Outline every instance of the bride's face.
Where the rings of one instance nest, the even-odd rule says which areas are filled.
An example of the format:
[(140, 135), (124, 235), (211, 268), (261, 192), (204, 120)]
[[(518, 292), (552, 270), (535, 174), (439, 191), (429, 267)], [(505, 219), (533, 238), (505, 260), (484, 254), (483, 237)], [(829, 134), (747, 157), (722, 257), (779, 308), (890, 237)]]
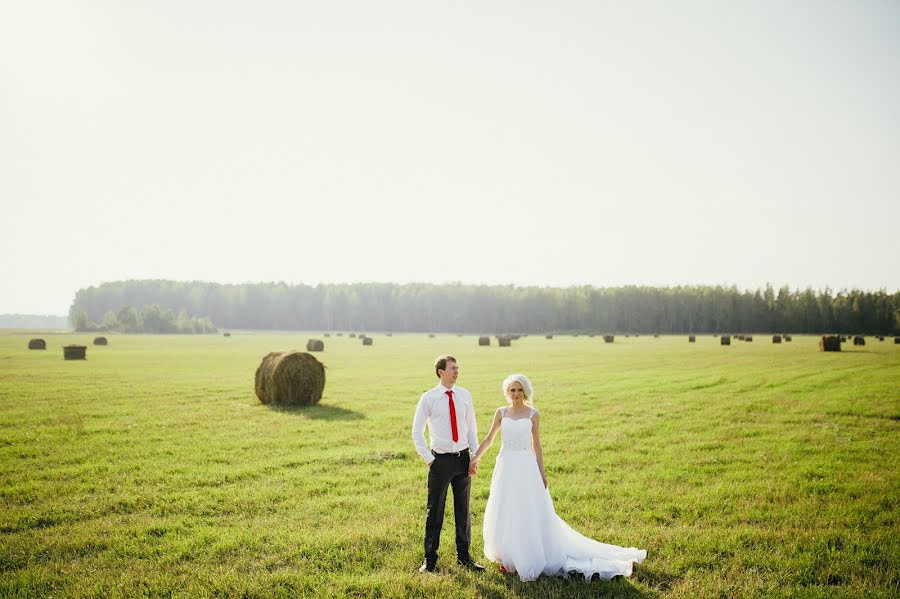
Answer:
[(526, 398), (522, 384), (516, 381), (509, 385), (507, 391), (507, 395), (511, 401), (515, 402), (518, 401), (524, 401)]

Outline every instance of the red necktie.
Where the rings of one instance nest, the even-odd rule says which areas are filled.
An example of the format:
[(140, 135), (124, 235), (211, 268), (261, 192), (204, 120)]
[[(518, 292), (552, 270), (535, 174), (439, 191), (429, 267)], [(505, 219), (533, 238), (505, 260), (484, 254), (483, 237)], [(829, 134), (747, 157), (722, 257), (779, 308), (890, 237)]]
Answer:
[(455, 408), (453, 400), (453, 394), (452, 390), (448, 390), (445, 392), (449, 398), (449, 410), (451, 425), (452, 438), (454, 442), (458, 442), (458, 432), (457, 425)]

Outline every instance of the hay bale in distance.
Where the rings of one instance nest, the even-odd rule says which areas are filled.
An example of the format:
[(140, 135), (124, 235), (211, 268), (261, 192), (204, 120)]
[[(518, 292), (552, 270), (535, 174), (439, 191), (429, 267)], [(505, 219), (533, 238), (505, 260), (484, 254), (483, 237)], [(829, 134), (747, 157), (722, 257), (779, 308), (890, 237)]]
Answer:
[(877, 336), (878, 341), (883, 342), (884, 340), (884, 336), (879, 336), (881, 335)]
[(392, 337), (392, 333), (390, 332), (388, 332), (384, 334), (388, 337)]
[(336, 334), (337, 337), (342, 337), (343, 335), (343, 333), (341, 332), (339, 332), (337, 333)]
[(225, 337), (230, 337), (231, 335), (231, 333), (229, 332), (224, 332), (223, 335)]
[(894, 339), (894, 343), (896, 344), (900, 344), (900, 337), (895, 337)]
[(696, 341), (696, 339), (695, 335), (690, 335), (688, 339), (689, 343), (695, 343)]
[(551, 335), (547, 335), (546, 334), (545, 339), (551, 340), (553, 339), (553, 335), (552, 334)]
[(720, 338), (720, 345), (726, 346), (726, 345), (730, 346), (731, 344), (731, 336), (727, 335), (722, 335)]
[(350, 338), (356, 338), (356, 334), (355, 333), (351, 333), (347, 336)]
[(842, 336), (839, 337), (840, 342), (845, 342), (847, 341), (847, 337), (842, 335)]
[(264, 357), (256, 372), (255, 379), (255, 392), (261, 403), (266, 404), (290, 406), (308, 406), (317, 404), (321, 398), (325, 383), (325, 366), (309, 353), (294, 351), (287, 352), (271, 352)]
[(373, 340), (371, 337), (365, 336), (367, 337), (362, 337), (362, 342), (363, 346), (369, 346), (373, 345)]
[(744, 337), (744, 341), (748, 342), (752, 342), (753, 340), (753, 339), (752, 335), (748, 335)]
[(324, 343), (322, 340), (314, 339), (309, 339), (307, 343), (306, 348), (308, 352), (319, 351), (324, 351)]
[(513, 340), (519, 340), (521, 336), (519, 335), (510, 335), (510, 339)]
[(433, 333), (429, 333), (428, 336), (430, 338), (434, 338), (435, 336), (435, 334)]
[(782, 337), (779, 335), (773, 335), (772, 340), (773, 344), (781, 344), (782, 342)]
[(509, 336), (499, 336), (497, 337), (498, 341), (498, 346), (503, 347), (511, 347), (511, 340)]
[(46, 340), (39, 338), (34, 338), (29, 341), (28, 346), (28, 350), (46, 350)]
[(480, 336), (478, 340), (478, 345), (481, 346), (489, 346), (490, 344), (490, 338), (487, 336)]
[(330, 333), (325, 333), (322, 335), (326, 338), (330, 338)]
[(833, 335), (823, 335), (819, 341), (819, 347), (820, 351), (831, 352), (837, 352), (841, 351), (841, 346), (840, 337)]
[(86, 360), (86, 351), (87, 347), (78, 345), (68, 345), (63, 347), (65, 360)]
[(856, 346), (865, 346), (865, 340), (863, 336), (858, 335), (853, 337), (853, 345)]
[(785, 342), (792, 342), (792, 337), (789, 335), (783, 335), (783, 338)]
[(605, 343), (613, 343), (614, 341), (614, 335), (605, 335), (604, 334), (603, 339)]
[(105, 337), (100, 336), (102, 337), (96, 337), (93, 341), (93, 345), (98, 346), (104, 346), (108, 345), (108, 339)]

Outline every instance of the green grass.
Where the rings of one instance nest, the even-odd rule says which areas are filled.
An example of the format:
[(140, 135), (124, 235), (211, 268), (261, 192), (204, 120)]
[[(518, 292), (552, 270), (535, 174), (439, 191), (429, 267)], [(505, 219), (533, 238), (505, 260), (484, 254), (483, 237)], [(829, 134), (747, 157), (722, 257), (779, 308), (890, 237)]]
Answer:
[[(375, 335), (372, 348), (346, 337), (326, 339), (327, 384), (319, 407), (283, 411), (261, 406), (253, 394), (253, 374), (266, 351), (306, 347), (307, 335), (234, 333), (232, 338), (111, 335), (109, 347), (89, 347), (87, 362), (63, 361), (62, 344), (91, 341), (92, 335), (47, 334), (48, 351), (27, 351), (28, 334), (0, 334), (0, 596), (220, 596), (689, 597), (894, 597), (900, 594), (900, 469), (900, 346), (868, 338), (868, 345), (834, 354), (819, 353), (811, 336), (774, 346), (764, 335), (723, 348), (712, 336), (623, 338), (605, 345), (600, 338), (527, 336), (508, 348), (478, 347), (475, 336)], [(434, 385), (433, 358), (446, 351), (460, 359), (460, 384), (473, 392), (482, 437), (501, 398), (500, 382), (509, 372), (524, 371), (535, 385), (550, 487), (558, 513), (578, 531), (605, 542), (648, 549), (648, 558), (631, 579), (597, 582), (545, 578), (527, 585), (491, 566), (480, 576), (455, 566), (451, 508), (447, 510), (437, 575), (419, 575), (427, 473), (410, 440), (411, 417), (420, 392)], [(472, 484), (473, 555), (482, 560), (481, 521), (497, 448), (493, 448)]]

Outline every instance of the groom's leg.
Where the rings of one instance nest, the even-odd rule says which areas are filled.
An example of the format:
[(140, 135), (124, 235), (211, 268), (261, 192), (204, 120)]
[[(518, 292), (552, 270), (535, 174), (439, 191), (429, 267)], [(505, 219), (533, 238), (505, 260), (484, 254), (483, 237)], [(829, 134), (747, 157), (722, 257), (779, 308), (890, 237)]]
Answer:
[(464, 455), (454, 460), (456, 465), (454, 476), (451, 481), (453, 492), (456, 533), (456, 543), (458, 558), (464, 561), (470, 560), (471, 520), (469, 504), (471, 479), (468, 474), (469, 463), (470, 459), (468, 455)]
[(453, 473), (452, 467), (453, 459), (448, 457), (437, 457), (429, 469), (428, 478), (428, 490), (426, 519), (424, 543), (424, 552), (426, 561), (433, 564), (437, 561), (438, 551), (446, 501), (447, 492)]

